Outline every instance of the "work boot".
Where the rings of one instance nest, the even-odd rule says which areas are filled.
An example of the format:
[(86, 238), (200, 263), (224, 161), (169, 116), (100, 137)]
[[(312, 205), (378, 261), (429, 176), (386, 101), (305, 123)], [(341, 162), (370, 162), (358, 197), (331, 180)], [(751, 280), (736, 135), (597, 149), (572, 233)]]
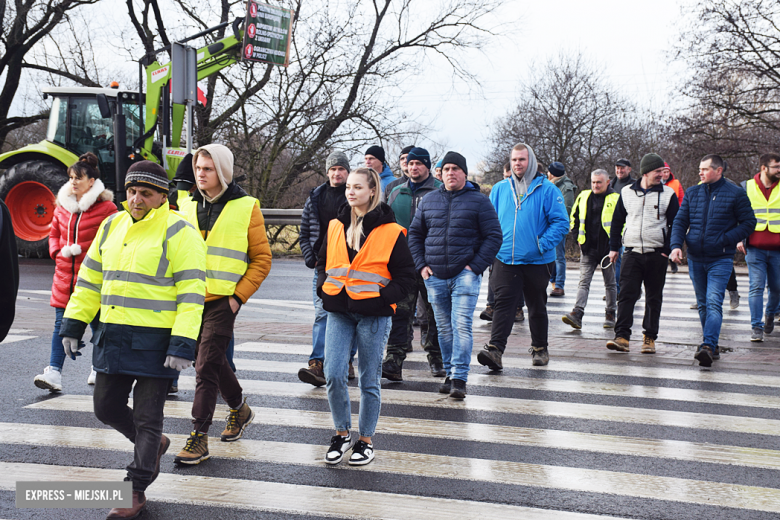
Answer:
[(643, 342), (642, 346), (641, 353), (646, 354), (653, 354), (656, 352), (654, 340), (646, 335), (643, 335)]
[(516, 311), (515, 320), (513, 321), (518, 322), (523, 322), (525, 319), (524, 311), (523, 311), (522, 307), (518, 307)]
[(121, 519), (128, 520), (140, 517), (146, 506), (146, 498), (144, 492), (134, 490), (132, 493), (132, 504), (130, 508), (114, 508), (110, 510), (106, 520)]
[(421, 324), (420, 329), (420, 346), (424, 349), (427, 342), (428, 334), (428, 325), (427, 321)]
[(493, 314), (494, 310), (492, 306), (488, 305), (487, 305), (485, 309), (480, 314), (480, 319), (486, 321), (492, 321), (493, 317)]
[(440, 359), (430, 359), (429, 364), (430, 369), (432, 377), (446, 377), (446, 372), (443, 366), (443, 361)]
[(203, 433), (192, 431), (182, 450), (174, 457), (174, 464), (183, 464), (194, 465), (206, 460), (211, 457), (208, 450), (208, 435)]
[(774, 328), (774, 315), (772, 314), (766, 314), (765, 317), (764, 322), (764, 326), (763, 330), (764, 334), (770, 334), (773, 332)]
[(308, 367), (300, 369), (298, 372), (298, 377), (301, 381), (312, 385), (316, 387), (320, 387), (326, 384), (323, 369), (323, 363), (321, 360), (311, 359), (308, 363)]
[(466, 396), (466, 381), (459, 379), (452, 379), (452, 387), (449, 396), (454, 399), (463, 400)]
[(578, 330), (582, 328), (582, 319), (584, 312), (575, 309), (562, 317), (562, 321), (567, 324)]
[(550, 296), (553, 297), (561, 297), (565, 296), (564, 288), (556, 287), (551, 291)]
[(53, 393), (62, 391), (62, 379), (61, 372), (52, 366), (47, 366), (42, 374), (37, 375), (34, 379), (35, 386), (42, 389), (46, 389)]
[(403, 361), (398, 360), (398, 358), (394, 356), (388, 356), (382, 364), (382, 377), (383, 377), (391, 381), (403, 381), (402, 374), (402, 369)]
[(348, 380), (354, 380), (356, 377), (354, 367), (352, 362), (349, 362), (348, 371)]
[(532, 366), (546, 366), (549, 361), (549, 355), (547, 347), (532, 347), (528, 349), (532, 356)]
[(711, 348), (707, 345), (701, 345), (694, 357), (695, 359), (699, 361), (700, 366), (707, 367), (711, 367), (713, 359)]
[(229, 413), (226, 419), (226, 426), (221, 435), (221, 442), (232, 442), (238, 440), (242, 437), (244, 431), (249, 424), (251, 424), (256, 414), (251, 409), (246, 402), (247, 398), (245, 397), (241, 406), (237, 409), (229, 409)]
[(613, 350), (624, 352), (629, 352), (629, 340), (621, 337), (616, 337), (615, 339), (607, 341), (606, 346), (608, 349)]
[(167, 436), (163, 435), (161, 437), (161, 441), (157, 456), (155, 470), (152, 475), (149, 484), (153, 483), (159, 475), (161, 458), (167, 451), (171, 442)]
[(615, 312), (606, 311), (605, 316), (605, 320), (603, 326), (603, 328), (614, 328), (616, 323), (616, 317)]
[(733, 310), (738, 308), (739, 306), (740, 297), (738, 291), (734, 290), (736, 291), (729, 291), (730, 303), (730, 308)]
[(446, 394), (450, 394), (452, 388), (452, 384), (451, 380), (448, 376), (439, 388), (439, 393)]
[(486, 345), (479, 353), (477, 357), (478, 362), (494, 371), (499, 371), (503, 370), (502, 359), (502, 353), (496, 346), (490, 345)]

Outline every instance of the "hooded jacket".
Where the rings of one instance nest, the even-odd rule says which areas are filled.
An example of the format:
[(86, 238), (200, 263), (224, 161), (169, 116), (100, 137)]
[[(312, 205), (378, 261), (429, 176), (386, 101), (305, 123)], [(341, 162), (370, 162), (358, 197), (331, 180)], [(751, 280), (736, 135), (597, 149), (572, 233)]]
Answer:
[(437, 190), (425, 196), (420, 203), (409, 231), (409, 242), (417, 272), (427, 265), (438, 279), (448, 279), (459, 275), (468, 265), (475, 274), (479, 275), (493, 263), (496, 253), (501, 246), (501, 230), (496, 213), (487, 197), (480, 192), (479, 186), (475, 183), (467, 181), (463, 189), (454, 192), (447, 191), (443, 185)]
[(49, 250), (51, 258), (55, 261), (55, 268), (50, 305), (56, 308), (65, 308), (75, 288), (78, 272), (87, 252), (103, 221), (109, 216), (117, 212), (116, 206), (113, 202), (114, 193), (106, 189), (100, 179), (96, 179), (92, 187), (77, 201), (70, 182), (65, 183), (58, 192), (49, 237)]
[(193, 167), (193, 171), (197, 171), (196, 165), (200, 150), (204, 150), (209, 153), (214, 164), (221, 187), (220, 193), (214, 197), (211, 198), (199, 188), (198, 189), (203, 199), (209, 202), (216, 202), (226, 192), (233, 179), (233, 172), (234, 158), (232, 153), (226, 146), (219, 144), (208, 144), (200, 147), (195, 153), (192, 160)]
[(546, 264), (555, 261), (555, 248), (569, 231), (569, 220), (561, 191), (542, 174), (537, 172), (529, 182), (527, 192), (519, 203), (513, 175), (497, 183), (491, 191), (490, 198), (498, 216), (503, 234), (503, 242), (496, 258), (506, 265), (529, 264)]
[(18, 259), (15, 236), (9, 211), (4, 202), (0, 199), (0, 272), (4, 273), (0, 278), (0, 343), (5, 339), (15, 318), (15, 304), (18, 291), (19, 279)]
[(380, 188), (380, 193), (384, 193), (386, 188), (395, 178), (390, 168), (387, 164), (383, 164), (383, 171), (379, 174), (381, 183)]
[[(323, 239), (316, 266), (318, 275), (317, 284), (317, 293), (322, 300), (324, 309), (329, 312), (352, 313), (368, 316), (393, 316), (395, 310), (389, 305), (398, 303), (416, 288), (416, 280), (413, 260), (404, 233), (399, 233), (388, 262), (387, 267), (391, 275), (391, 281), (379, 291), (380, 297), (361, 300), (350, 299), (344, 287), (335, 297), (326, 293), (321, 289), (327, 277), (325, 273), (327, 257), (328, 241), (327, 232), (323, 229)], [(384, 203), (380, 203), (378, 207), (365, 215), (363, 222), (363, 235), (361, 239), (361, 247), (373, 229), (383, 224), (395, 223), (395, 217), (391, 208)], [(351, 223), (351, 207), (347, 204), (341, 207), (337, 218), (343, 225), (345, 234)], [(347, 246), (350, 263), (354, 259), (358, 252)]]

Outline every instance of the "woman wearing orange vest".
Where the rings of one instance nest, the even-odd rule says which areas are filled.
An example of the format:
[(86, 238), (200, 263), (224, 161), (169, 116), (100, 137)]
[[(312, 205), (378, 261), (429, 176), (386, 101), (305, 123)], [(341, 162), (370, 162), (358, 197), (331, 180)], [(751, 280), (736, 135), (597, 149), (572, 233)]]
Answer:
[[(381, 201), (380, 176), (370, 168), (357, 168), (347, 177), (346, 194), (348, 205), (341, 206), (336, 219), (331, 220), (320, 251), (316, 267), (318, 272), (318, 294), (322, 299), (324, 309), (329, 313), (325, 342), (324, 371), (329, 404), (336, 431), (324, 460), (328, 464), (337, 464), (351, 447), (350, 465), (366, 465), (374, 459), (372, 439), (379, 416), (381, 400), (380, 395), (381, 364), (396, 304), (415, 288), (414, 262), (408, 247), (404, 228), (396, 223), (392, 209)], [(359, 382), (361, 397), (359, 413), (359, 438), (356, 442), (350, 433), (351, 411), (347, 382), (350, 351), (354, 340), (357, 346)]]

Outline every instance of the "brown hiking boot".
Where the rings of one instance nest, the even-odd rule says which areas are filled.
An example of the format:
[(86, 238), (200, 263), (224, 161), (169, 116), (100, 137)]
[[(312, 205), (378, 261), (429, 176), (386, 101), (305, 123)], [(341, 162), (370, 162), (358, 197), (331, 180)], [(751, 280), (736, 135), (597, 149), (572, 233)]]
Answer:
[(145, 493), (141, 491), (132, 491), (132, 504), (130, 508), (114, 508), (110, 510), (106, 520), (119, 519), (134, 519), (139, 517), (145, 509), (146, 503)]
[(629, 340), (621, 337), (616, 337), (615, 339), (607, 341), (606, 347), (611, 350), (614, 350), (624, 352), (629, 352)]
[(525, 315), (522, 307), (518, 307), (516, 311), (515, 320), (513, 321), (518, 322), (523, 322), (525, 319)]
[(640, 353), (647, 354), (652, 354), (656, 353), (655, 345), (654, 340), (646, 335), (644, 335), (642, 348)]
[(480, 314), (480, 319), (486, 321), (492, 321), (493, 317), (494, 310), (492, 306), (488, 305), (487, 305), (485, 309)]
[(251, 424), (255, 416), (253, 412), (246, 402), (247, 398), (245, 397), (243, 402), (239, 409), (229, 409), (229, 413), (226, 419), (226, 426), (221, 435), (221, 442), (230, 442), (238, 440), (241, 438), (246, 427)]
[(208, 450), (208, 435), (203, 433), (192, 431), (184, 447), (174, 458), (174, 463), (179, 464), (183, 464), (194, 465), (206, 460), (211, 457)]
[(319, 360), (309, 360), (308, 367), (300, 369), (298, 373), (298, 378), (303, 382), (308, 383), (316, 387), (324, 386), (326, 383), (323, 370), (323, 362)]
[(564, 289), (557, 287), (551, 291), (550, 296), (553, 297), (561, 297), (565, 296), (565, 294)]

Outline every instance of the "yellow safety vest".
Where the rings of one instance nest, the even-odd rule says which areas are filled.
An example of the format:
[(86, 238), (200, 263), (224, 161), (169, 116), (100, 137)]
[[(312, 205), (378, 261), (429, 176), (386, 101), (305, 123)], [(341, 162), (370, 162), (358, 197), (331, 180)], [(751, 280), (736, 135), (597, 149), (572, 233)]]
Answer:
[(99, 309), (101, 323), (151, 327), (171, 329), (171, 335), (197, 340), (205, 297), (205, 246), (195, 230), (184, 218), (170, 210), (167, 200), (160, 208), (151, 210), (142, 220), (135, 222), (127, 210), (127, 202), (123, 203), (125, 209), (104, 220), (82, 263), (74, 292), (65, 311), (65, 317), (88, 323), (93, 320)]
[(179, 213), (186, 216), (191, 206), (195, 206), (198, 204), (192, 199), (192, 195), (188, 191), (182, 190), (177, 190), (177, 204)]
[[(587, 202), (592, 190), (583, 190), (578, 196), (573, 207), (578, 207), (579, 227), (577, 242), (580, 244), (584, 244), (586, 240), (586, 232), (585, 223), (587, 212)], [(609, 237), (610, 234), (612, 219), (619, 197), (619, 193), (610, 193), (605, 198), (604, 205), (602, 211), (601, 218), (602, 226)], [(570, 223), (570, 228), (573, 229), (574, 223), (574, 212), (572, 212)]]
[(774, 187), (768, 200), (764, 196), (755, 179), (750, 179), (746, 184), (746, 190), (757, 220), (755, 231), (763, 231), (768, 228), (771, 233), (780, 233), (780, 183)]
[[(253, 197), (245, 196), (227, 202), (206, 238), (205, 243), (207, 247), (206, 262), (206, 287), (209, 294), (229, 296), (234, 294), (237, 283), (241, 280), (249, 265), (248, 247), (249, 249), (248, 233), (251, 217), (254, 206), (259, 207), (259, 201)], [(200, 232), (197, 211), (197, 202), (187, 206), (186, 218)]]

